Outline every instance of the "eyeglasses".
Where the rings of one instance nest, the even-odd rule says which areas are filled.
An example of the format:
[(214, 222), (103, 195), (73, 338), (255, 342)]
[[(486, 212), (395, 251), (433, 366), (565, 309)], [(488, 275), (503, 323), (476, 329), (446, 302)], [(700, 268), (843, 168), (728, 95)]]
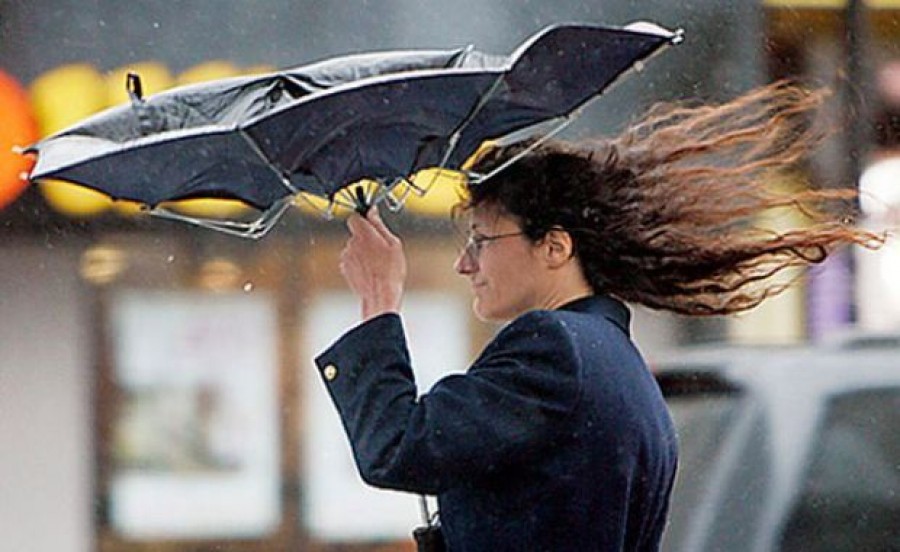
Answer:
[(476, 262), (478, 261), (483, 248), (486, 243), (506, 238), (520, 236), (525, 234), (523, 231), (494, 235), (470, 234), (463, 249), (463, 254), (467, 256), (471, 261)]

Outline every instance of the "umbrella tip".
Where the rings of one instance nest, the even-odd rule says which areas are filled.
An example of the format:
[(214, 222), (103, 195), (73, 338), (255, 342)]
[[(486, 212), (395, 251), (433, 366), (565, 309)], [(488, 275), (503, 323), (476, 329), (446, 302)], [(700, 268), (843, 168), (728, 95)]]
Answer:
[(14, 145), (11, 147), (11, 151), (16, 154), (21, 155), (25, 154), (27, 150), (26, 149), (25, 147), (18, 145)]
[(142, 101), (144, 96), (141, 78), (136, 72), (128, 72), (126, 76), (126, 90), (130, 98), (134, 102), (138, 102)]

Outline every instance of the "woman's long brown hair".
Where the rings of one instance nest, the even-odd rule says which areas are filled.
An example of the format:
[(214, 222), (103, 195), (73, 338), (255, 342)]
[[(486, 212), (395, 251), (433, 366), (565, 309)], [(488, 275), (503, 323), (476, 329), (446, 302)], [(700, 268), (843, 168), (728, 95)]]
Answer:
[[(528, 236), (537, 241), (552, 228), (564, 228), (572, 234), (578, 259), (593, 290), (650, 307), (693, 315), (728, 314), (750, 309), (787, 286), (769, 278), (787, 268), (821, 262), (838, 247), (849, 243), (875, 248), (885, 239), (851, 224), (856, 189), (805, 189), (779, 193), (773, 189), (773, 182), (798, 166), (823, 137), (812, 122), (814, 113), (828, 95), (822, 90), (812, 91), (781, 81), (719, 105), (686, 106), (666, 103), (655, 107), (615, 138), (578, 144), (548, 141), (484, 182), (468, 186), (467, 208), (489, 204), (517, 218)], [(489, 150), (474, 163), (473, 172), (486, 173), (529, 147), (530, 143)], [(760, 227), (763, 216), (775, 209), (802, 216), (806, 222), (786, 231)]]

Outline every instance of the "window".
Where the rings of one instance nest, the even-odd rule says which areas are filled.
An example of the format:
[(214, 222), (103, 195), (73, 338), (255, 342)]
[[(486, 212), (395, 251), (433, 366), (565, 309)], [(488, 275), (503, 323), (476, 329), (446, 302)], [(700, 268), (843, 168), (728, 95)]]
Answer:
[(658, 379), (669, 406), (679, 437), (679, 468), (671, 505), (670, 521), (664, 541), (664, 550), (670, 551), (695, 549), (702, 542), (706, 541), (706, 526), (712, 519), (705, 516), (704, 505), (715, 490), (713, 473), (718, 471), (726, 449), (728, 436), (739, 418), (745, 401), (739, 389), (717, 376), (705, 371), (690, 371), (661, 374)]
[(812, 451), (800, 495), (781, 537), (781, 551), (830, 552), (895, 549), (900, 540), (900, 448), (900, 388), (857, 391), (836, 396), (828, 402)]

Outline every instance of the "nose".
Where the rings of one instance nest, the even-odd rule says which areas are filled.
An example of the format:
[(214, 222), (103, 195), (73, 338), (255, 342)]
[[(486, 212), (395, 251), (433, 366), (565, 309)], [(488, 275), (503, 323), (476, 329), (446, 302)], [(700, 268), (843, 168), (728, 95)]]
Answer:
[(460, 252), (454, 264), (454, 269), (458, 274), (465, 275), (473, 273), (477, 270), (477, 265), (469, 251), (468, 248), (463, 248)]

